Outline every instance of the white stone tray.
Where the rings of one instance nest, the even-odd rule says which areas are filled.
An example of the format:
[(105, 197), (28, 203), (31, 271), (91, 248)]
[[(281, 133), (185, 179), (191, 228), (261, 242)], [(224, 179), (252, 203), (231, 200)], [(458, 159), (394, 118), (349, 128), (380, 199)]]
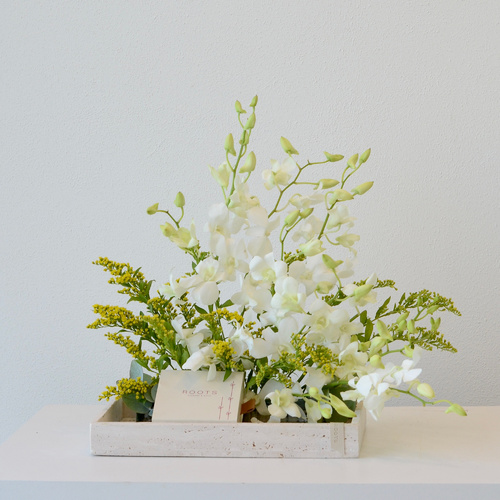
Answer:
[(108, 407), (101, 417), (90, 424), (91, 452), (95, 455), (122, 456), (208, 457), (309, 458), (358, 458), (365, 428), (365, 412), (363, 408), (357, 410), (357, 417), (350, 423), (325, 423), (321, 424), (301, 423), (169, 423), (135, 422), (135, 415), (118, 399)]

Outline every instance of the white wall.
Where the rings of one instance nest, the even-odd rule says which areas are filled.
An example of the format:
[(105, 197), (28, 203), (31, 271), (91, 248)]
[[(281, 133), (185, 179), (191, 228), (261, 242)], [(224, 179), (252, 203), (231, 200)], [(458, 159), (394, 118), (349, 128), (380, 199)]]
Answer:
[(467, 405), (500, 405), (498, 307), (498, 227), (500, 75), (499, 40), (500, 3), (495, 1), (317, 1), (211, 1), (108, 1), (64, 2), (3, 0), (0, 4), (0, 49), (1, 261), (0, 273), (1, 385), (0, 440), (5, 437), (47, 403), (94, 403), (104, 386), (127, 374), (129, 356), (103, 338), (103, 331), (88, 330), (94, 303), (119, 303), (119, 299), (92, 260), (103, 255), (141, 267), (147, 275), (165, 282), (172, 267), (182, 272), (182, 258), (157, 229), (163, 218), (146, 216), (145, 209), (154, 202), (170, 202), (179, 188), (185, 192), (190, 212), (201, 227), (207, 207), (219, 196), (206, 167), (221, 162), (224, 135), (237, 130), (233, 108), (235, 98), (247, 104), (255, 93), (259, 93), (258, 120), (253, 146), (264, 169), (269, 158), (282, 156), (278, 137), (287, 136), (306, 159), (320, 158), (324, 150), (347, 155), (372, 147), (372, 157), (361, 180), (376, 180), (375, 188), (352, 207), (358, 219), (360, 277), (376, 270), (380, 277), (396, 279), (401, 291), (428, 288), (454, 298), (464, 317), (443, 317), (443, 330), (460, 351), (457, 355), (432, 353), (423, 361), (424, 373), (439, 395)]

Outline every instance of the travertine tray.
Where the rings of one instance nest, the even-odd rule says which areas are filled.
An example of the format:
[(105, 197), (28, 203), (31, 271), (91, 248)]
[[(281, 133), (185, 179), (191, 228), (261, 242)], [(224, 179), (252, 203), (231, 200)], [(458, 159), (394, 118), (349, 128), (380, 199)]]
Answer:
[(363, 408), (357, 410), (357, 417), (350, 423), (324, 423), (320, 424), (298, 423), (169, 423), (135, 422), (135, 415), (119, 400), (112, 403), (97, 421), (90, 424), (91, 452), (95, 455), (126, 456), (206, 457), (333, 458), (351, 458), (358, 457), (365, 429), (365, 412)]

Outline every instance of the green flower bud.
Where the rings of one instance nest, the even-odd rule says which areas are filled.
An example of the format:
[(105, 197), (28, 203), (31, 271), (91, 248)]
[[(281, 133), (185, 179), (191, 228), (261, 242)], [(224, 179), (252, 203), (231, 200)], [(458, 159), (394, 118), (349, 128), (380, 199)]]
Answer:
[(361, 184), (352, 190), (352, 193), (359, 195), (363, 195), (365, 193), (369, 190), (370, 190), (374, 183), (372, 182), (374, 181), (370, 181)]
[(437, 331), (439, 327), (441, 322), (441, 318), (439, 318), (435, 319), (431, 317), (430, 319), (431, 325), (431, 331)]
[(321, 240), (313, 238), (307, 242), (299, 245), (299, 249), (301, 253), (307, 257), (316, 255), (322, 253), (324, 250)]
[(362, 154), (359, 160), (360, 164), (365, 163), (368, 159), (369, 158), (371, 153), (371, 149), (368, 149)]
[(285, 219), (285, 226), (292, 226), (297, 220), (299, 218), (300, 212), (299, 210), (294, 210), (287, 215)]
[(345, 157), (343, 155), (335, 154), (331, 154), (325, 151), (324, 154), (328, 161), (332, 162), (336, 162), (341, 160)]
[(467, 416), (467, 414), (466, 412), (460, 405), (456, 404), (451, 404), (445, 411), (445, 413), (449, 413), (453, 412), (461, 416)]
[(403, 349), (403, 354), (410, 358), (413, 358), (413, 349), (411, 349), (409, 345), (406, 345)]
[(156, 213), (158, 211), (159, 203), (157, 203), (151, 206), (147, 209), (147, 214), (152, 215)]
[(394, 339), (393, 338), (389, 330), (383, 321), (379, 320), (377, 320), (376, 324), (376, 328), (380, 336), (385, 339), (392, 341)]
[(250, 108), (251, 107), (255, 108), (258, 102), (258, 97), (259, 96), (255, 95), (252, 100), (250, 104)]
[(373, 286), (374, 285), (370, 285), (366, 284), (356, 288), (353, 293), (354, 297), (357, 299), (359, 299), (367, 295), (372, 290)]
[(428, 314), (432, 315), (435, 312), (439, 309), (439, 306), (437, 305), (436, 305), (429, 307), (427, 310)]
[(300, 211), (300, 214), (299, 214), (302, 219), (304, 219), (308, 217), (313, 213), (314, 209), (310, 207), (311, 208), (302, 209), (304, 210)]
[(358, 348), (359, 351), (362, 352), (366, 352), (370, 349), (371, 345), (371, 343), (370, 341), (366, 341), (366, 342), (359, 343)]
[(285, 152), (285, 153), (290, 154), (299, 154), (299, 153), (285, 137), (280, 137), (280, 142), (281, 146)]
[(253, 151), (247, 155), (247, 156), (243, 165), (239, 170), (240, 173), (249, 173), (253, 171), (255, 169), (256, 165), (256, 157)]
[(346, 201), (351, 200), (353, 199), (353, 195), (347, 191), (343, 189), (338, 189), (332, 192), (331, 203), (333, 203), (333, 201)]
[(252, 113), (248, 118), (246, 123), (244, 127), (245, 130), (249, 130), (254, 128), (256, 122), (256, 118), (255, 113)]
[(173, 235), (177, 232), (176, 230), (170, 223), (166, 222), (165, 224), (160, 226), (160, 228), (162, 232), (165, 236), (170, 238)]
[(398, 323), (397, 330), (399, 332), (403, 332), (405, 329), (406, 331), (407, 323), (406, 321), (401, 321), (403, 322)]
[(182, 192), (178, 192), (175, 198), (174, 203), (175, 206), (180, 208), (184, 206), (185, 204), (185, 200), (184, 196)]
[(245, 130), (242, 135), (242, 137), (239, 141), (239, 144), (242, 145), (247, 145), (249, 142), (249, 135), (248, 131)]
[(387, 341), (381, 337), (377, 336), (378, 337), (374, 337), (371, 341), (371, 344), (369, 352), (372, 356), (377, 353), (386, 345)]
[(353, 154), (349, 159), (347, 164), (350, 168), (354, 169), (356, 166), (358, 159), (358, 154)]
[(225, 151), (234, 156), (236, 156), (236, 152), (234, 148), (234, 140), (232, 134), (228, 134), (228, 135), (225, 140), (224, 147)]
[(339, 184), (339, 181), (335, 179), (325, 179), (327, 178), (319, 180), (318, 189), (329, 189)]
[(415, 323), (413, 319), (411, 319), (407, 321), (407, 329), (409, 333), (413, 334), (416, 332)]
[(316, 397), (319, 393), (319, 392), (318, 388), (314, 387), (310, 387), (308, 392), (311, 397)]
[(322, 258), (323, 262), (329, 269), (334, 270), (341, 264), (343, 263), (343, 261), (337, 260), (332, 259), (329, 255), (325, 254), (322, 254)]
[(420, 383), (417, 387), (417, 392), (424, 397), (431, 399), (435, 398), (435, 393), (432, 387), (427, 383)]
[(409, 315), (409, 312), (406, 312), (402, 314), (396, 319), (396, 323), (398, 323), (398, 324), (406, 320)]
[(238, 114), (243, 114), (247, 112), (242, 108), (241, 103), (237, 100), (235, 103), (235, 109)]
[(377, 354), (376, 354), (372, 356), (369, 361), (371, 365), (375, 368), (379, 368), (384, 369), (385, 367), (383, 363), (382, 362), (381, 356)]
[(322, 417), (326, 419), (330, 419), (332, 415), (332, 408), (330, 407), (322, 407), (320, 410)]

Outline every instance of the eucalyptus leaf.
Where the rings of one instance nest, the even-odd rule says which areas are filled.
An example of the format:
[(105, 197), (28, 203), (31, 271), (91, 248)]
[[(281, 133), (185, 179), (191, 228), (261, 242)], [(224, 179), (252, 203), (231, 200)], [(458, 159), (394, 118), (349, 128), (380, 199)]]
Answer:
[(136, 413), (147, 414), (153, 405), (149, 402), (144, 402), (136, 398), (135, 394), (127, 394), (122, 396), (122, 399), (125, 405), (129, 408)]
[(134, 379), (140, 378), (142, 381), (143, 375), (143, 369), (139, 363), (135, 360), (132, 360), (130, 367), (130, 378), (136, 380)]

